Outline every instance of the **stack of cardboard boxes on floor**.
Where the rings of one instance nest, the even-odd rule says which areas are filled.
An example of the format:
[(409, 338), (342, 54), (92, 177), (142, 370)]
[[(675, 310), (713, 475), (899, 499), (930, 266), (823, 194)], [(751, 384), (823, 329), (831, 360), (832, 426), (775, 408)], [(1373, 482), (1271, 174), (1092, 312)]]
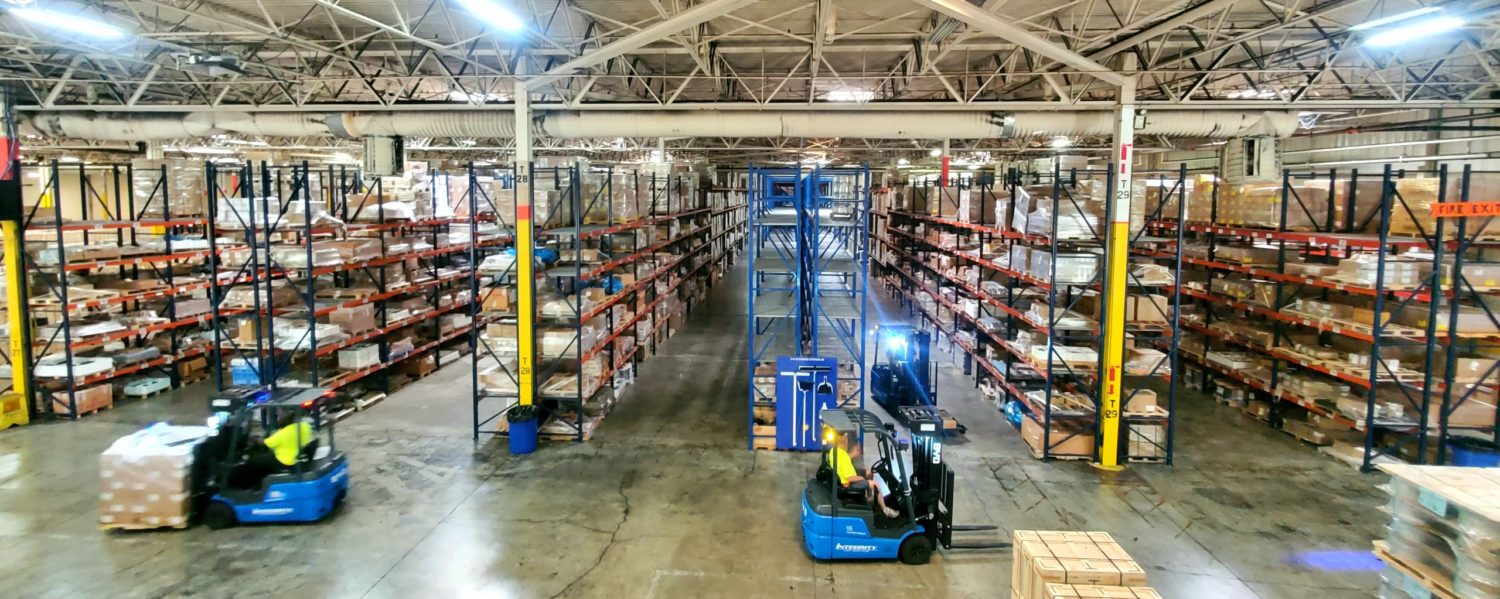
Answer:
[(1160, 595), (1149, 587), (1144, 569), (1107, 532), (1047, 531), (1028, 531), (1018, 530), (1013, 533), (1013, 562), (1010, 599), (1058, 599), (1081, 598), (1160, 599)]

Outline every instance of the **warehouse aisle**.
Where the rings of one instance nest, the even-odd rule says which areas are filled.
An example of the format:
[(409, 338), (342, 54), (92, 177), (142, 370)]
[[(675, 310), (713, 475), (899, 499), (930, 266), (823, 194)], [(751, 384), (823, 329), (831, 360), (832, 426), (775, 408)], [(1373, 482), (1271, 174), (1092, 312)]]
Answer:
[[(493, 441), (475, 446), (469, 439), (468, 366), (455, 364), (397, 393), (339, 427), (340, 445), (351, 455), (353, 489), (346, 511), (319, 525), (107, 534), (94, 529), (97, 469), (96, 454), (114, 438), (156, 420), (197, 421), (204, 414), (202, 386), (156, 401), (133, 403), (76, 423), (54, 423), (0, 433), (0, 567), (14, 596), (226, 596), (255, 593), (317, 597), (488, 596), (764, 597), (769, 596), (867, 597), (900, 594), (963, 597), (1003, 597), (1010, 582), (1008, 553), (939, 555), (931, 566), (813, 563), (800, 548), (797, 494), (816, 463), (815, 455), (745, 451), (745, 292), (742, 266), (724, 280), (657, 357), (640, 366), (637, 383), (589, 444), (550, 444), (534, 455), (514, 459)], [(1136, 466), (1112, 478), (1077, 462), (1036, 462), (994, 408), (974, 399), (972, 380), (945, 365), (939, 380), (941, 402), (970, 427), (969, 439), (949, 444), (946, 454), (959, 478), (958, 519), (1010, 528), (1111, 530), (1147, 568), (1152, 583), (1170, 597), (1369, 597), (1378, 579), (1338, 551), (1364, 551), (1381, 532), (1379, 476), (1363, 476), (1203, 398), (1181, 401), (1180, 458), (1177, 467)], [(901, 319), (905, 314), (884, 297), (877, 312), (884, 320)]]

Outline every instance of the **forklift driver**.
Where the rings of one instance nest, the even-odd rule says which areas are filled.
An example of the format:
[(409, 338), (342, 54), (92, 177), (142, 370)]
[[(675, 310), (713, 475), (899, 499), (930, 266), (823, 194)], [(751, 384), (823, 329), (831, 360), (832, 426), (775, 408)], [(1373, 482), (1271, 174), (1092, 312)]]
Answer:
[(278, 430), (263, 441), (251, 444), (246, 461), (237, 469), (236, 486), (254, 487), (267, 477), (287, 470), (297, 462), (299, 452), (314, 440), (312, 427), (307, 421), (298, 419), (295, 413), (286, 412), (278, 420)]
[(866, 469), (865, 476), (860, 476), (854, 465), (854, 459), (862, 456), (862, 449), (853, 437), (844, 437), (843, 442), (833, 444), (827, 455), (827, 464), (836, 475), (843, 492), (860, 495), (868, 502), (873, 493), (875, 502), (887, 518), (897, 518), (900, 513), (886, 505), (887, 486), (884, 481), (874, 476), (873, 466)]

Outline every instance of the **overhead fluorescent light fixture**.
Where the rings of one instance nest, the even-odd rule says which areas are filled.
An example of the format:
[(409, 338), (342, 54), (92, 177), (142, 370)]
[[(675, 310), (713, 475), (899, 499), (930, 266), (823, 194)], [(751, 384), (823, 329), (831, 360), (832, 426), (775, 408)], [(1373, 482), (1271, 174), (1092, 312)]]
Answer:
[(526, 27), (524, 20), (514, 12), (498, 3), (490, 0), (456, 0), (459, 5), (482, 20), (489, 25), (504, 32), (513, 33), (521, 31)]
[(932, 157), (940, 157), (943, 153), (941, 149), (934, 148), (929, 151), (929, 155)]
[(864, 90), (834, 90), (827, 93), (827, 100), (831, 102), (849, 102), (862, 103), (871, 101), (875, 95), (874, 91)]
[(1440, 16), (1420, 20), (1411, 24), (1385, 29), (1365, 39), (1366, 45), (1374, 47), (1388, 47), (1401, 45), (1435, 35), (1455, 30), (1465, 25), (1465, 21), (1461, 18), (1448, 16)]
[(898, 166), (905, 166), (910, 164), (909, 160), (905, 158), (900, 158), (897, 162)]
[(1396, 23), (1417, 17), (1443, 11), (1442, 7), (1434, 6), (1429, 6), (1410, 11), (1376, 19), (1349, 27), (1347, 31), (1360, 31), (1373, 29)]
[(490, 92), (474, 92), (472, 93), (461, 90), (452, 90), (449, 94), (449, 99), (453, 101), (469, 102), (471, 103), (510, 102), (513, 97), (509, 94)]
[(119, 39), (128, 36), (126, 31), (99, 21), (79, 16), (73, 13), (35, 8), (11, 8), (7, 12), (16, 17), (34, 24), (84, 36), (102, 39)]
[(1071, 140), (1064, 136), (1056, 136), (1051, 141), (1051, 147), (1059, 149), (1066, 148), (1071, 146)]

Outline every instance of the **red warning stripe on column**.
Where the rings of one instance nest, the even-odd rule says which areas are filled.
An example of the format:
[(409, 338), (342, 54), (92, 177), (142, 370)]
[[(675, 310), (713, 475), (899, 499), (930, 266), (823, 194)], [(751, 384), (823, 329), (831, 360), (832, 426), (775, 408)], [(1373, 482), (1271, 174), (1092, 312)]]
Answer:
[(533, 207), (529, 205), (518, 205), (516, 208), (516, 216), (517, 220), (532, 220), (532, 211)]

